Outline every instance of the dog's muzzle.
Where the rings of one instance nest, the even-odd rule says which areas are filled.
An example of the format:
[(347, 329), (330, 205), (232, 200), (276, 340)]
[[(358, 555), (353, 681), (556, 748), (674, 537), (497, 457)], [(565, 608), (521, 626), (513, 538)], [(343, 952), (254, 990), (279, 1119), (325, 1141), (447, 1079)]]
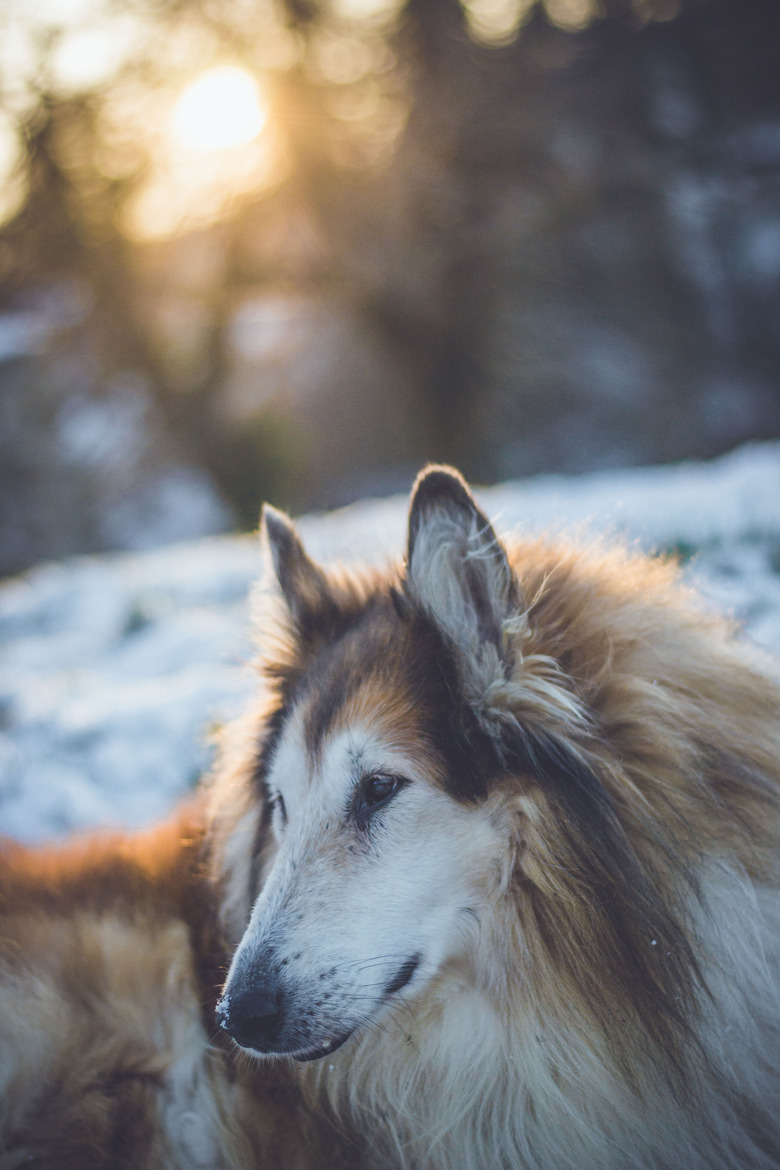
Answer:
[(315, 1060), (332, 1053), (349, 1039), (355, 1028), (334, 1028), (319, 1020), (309, 1011), (304, 1011), (278, 978), (255, 972), (254, 977), (245, 976), (230, 980), (216, 1010), (217, 1023), (243, 1048), (268, 1056), (286, 1056), (299, 1061)]

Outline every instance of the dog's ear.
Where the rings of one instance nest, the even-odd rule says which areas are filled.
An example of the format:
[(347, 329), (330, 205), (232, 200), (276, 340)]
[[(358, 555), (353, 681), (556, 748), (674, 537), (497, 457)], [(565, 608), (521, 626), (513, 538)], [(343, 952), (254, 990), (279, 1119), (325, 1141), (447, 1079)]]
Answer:
[(327, 579), (324, 573), (309, 557), (291, 520), (287, 515), (265, 503), (262, 511), (261, 534), (263, 545), (268, 551), (281, 593), (294, 623), (301, 632), (305, 632), (317, 614), (332, 607), (333, 603)]
[(466, 676), (472, 676), (476, 667), (484, 685), (487, 673), (496, 675), (504, 658), (503, 625), (517, 610), (519, 599), (518, 588), (504, 548), (459, 473), (452, 468), (433, 466), (422, 471), (414, 486), (410, 502), (405, 588), (408, 597), (437, 627), (456, 654)]

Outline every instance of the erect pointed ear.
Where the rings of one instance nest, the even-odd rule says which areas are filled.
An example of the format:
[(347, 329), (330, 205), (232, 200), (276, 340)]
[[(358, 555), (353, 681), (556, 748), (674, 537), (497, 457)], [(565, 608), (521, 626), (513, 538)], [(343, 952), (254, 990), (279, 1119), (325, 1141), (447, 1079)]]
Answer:
[(504, 548), (459, 473), (449, 467), (432, 466), (422, 471), (413, 488), (410, 505), (405, 588), (409, 599), (436, 625), (457, 655), (462, 677), (475, 679), (475, 670), (482, 686), (503, 671), (504, 650), (502, 632), (504, 622), (518, 610), (519, 591)]
[(262, 514), (262, 540), (269, 553), (273, 568), (284, 600), (295, 624), (303, 633), (318, 614), (334, 605), (326, 576), (320, 568), (310, 559), (290, 518), (284, 513), (264, 503)]

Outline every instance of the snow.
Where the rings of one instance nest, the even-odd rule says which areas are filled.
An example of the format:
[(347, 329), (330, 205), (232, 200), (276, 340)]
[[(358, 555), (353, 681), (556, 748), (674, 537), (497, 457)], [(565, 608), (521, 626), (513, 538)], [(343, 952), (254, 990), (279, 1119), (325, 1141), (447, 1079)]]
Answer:
[[(80, 558), (44, 565), (0, 586), (0, 833), (34, 842), (102, 824), (143, 825), (162, 815), (208, 766), (214, 729), (239, 712), (254, 682), (249, 664), (248, 593), (261, 568), (254, 537), (213, 537), (149, 552)], [(648, 549), (675, 549), (687, 563), (686, 572), (714, 606), (737, 615), (750, 639), (780, 654), (780, 442), (750, 445), (711, 463), (607, 472), (580, 477), (545, 477), (481, 490), (479, 499), (500, 530), (574, 529), (625, 537)], [(385, 560), (402, 552), (407, 497), (359, 503), (327, 515), (306, 517), (299, 523), (310, 553), (322, 560)]]

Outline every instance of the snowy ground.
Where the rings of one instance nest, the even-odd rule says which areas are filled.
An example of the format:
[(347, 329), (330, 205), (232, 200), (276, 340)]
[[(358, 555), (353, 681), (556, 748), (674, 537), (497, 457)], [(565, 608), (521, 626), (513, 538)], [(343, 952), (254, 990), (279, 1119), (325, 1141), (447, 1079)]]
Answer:
[[(0, 832), (28, 841), (60, 836), (74, 829), (101, 824), (143, 824), (160, 816), (209, 764), (209, 734), (219, 722), (239, 711), (251, 683), (247, 629), (247, 593), (260, 568), (255, 539), (221, 537), (142, 554), (81, 558), (39, 567), (23, 577), (0, 585)], [(649, 549), (675, 549), (714, 605), (739, 615), (748, 636), (780, 655), (780, 443), (749, 446), (713, 463), (606, 473), (579, 478), (548, 477), (486, 489), (479, 496), (500, 530), (574, 527), (625, 534)], [(402, 551), (406, 499), (364, 502), (330, 515), (305, 518), (300, 524), (310, 550), (321, 559), (384, 559)]]

